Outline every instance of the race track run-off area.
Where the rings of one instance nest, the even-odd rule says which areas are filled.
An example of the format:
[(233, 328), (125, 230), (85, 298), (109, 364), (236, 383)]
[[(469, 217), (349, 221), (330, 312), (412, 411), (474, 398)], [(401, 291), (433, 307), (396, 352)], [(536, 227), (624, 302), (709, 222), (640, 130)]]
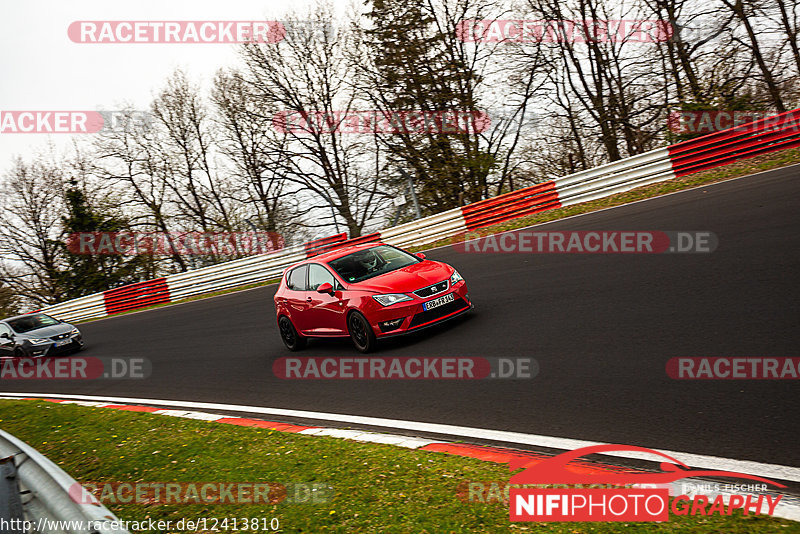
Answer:
[[(418, 421), (639, 446), (800, 467), (800, 380), (674, 380), (666, 372), (667, 361), (679, 357), (800, 357), (800, 245), (798, 203), (800, 196), (800, 167), (794, 166), (542, 225), (536, 230), (711, 231), (719, 238), (716, 250), (709, 254), (542, 254), (464, 253), (448, 247), (427, 251), (427, 257), (453, 264), (467, 281), (475, 309), (464, 317), (425, 332), (384, 342), (373, 357), (529, 357), (538, 361), (538, 375), (528, 380), (283, 380), (273, 375), (273, 361), (290, 355), (279, 338), (272, 301), (275, 285), (82, 324), (87, 357), (147, 357), (153, 367), (149, 378), (137, 380), (2, 380), (2, 391), (96, 395), (213, 402)], [(299, 356), (359, 356), (348, 341), (313, 341)]]

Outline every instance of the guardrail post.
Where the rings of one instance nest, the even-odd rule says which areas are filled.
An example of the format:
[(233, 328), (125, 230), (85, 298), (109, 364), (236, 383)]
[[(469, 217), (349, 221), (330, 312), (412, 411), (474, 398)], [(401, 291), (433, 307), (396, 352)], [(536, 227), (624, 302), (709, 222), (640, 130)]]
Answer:
[(24, 516), (17, 476), (17, 471), (13, 456), (0, 459), (0, 532), (11, 534), (25, 534), (22, 523)]

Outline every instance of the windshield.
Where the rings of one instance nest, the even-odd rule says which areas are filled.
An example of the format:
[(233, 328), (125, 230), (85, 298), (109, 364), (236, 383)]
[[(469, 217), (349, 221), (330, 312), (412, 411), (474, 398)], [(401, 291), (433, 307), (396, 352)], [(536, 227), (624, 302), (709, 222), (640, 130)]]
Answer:
[(7, 323), (16, 333), (23, 333), (40, 328), (59, 324), (59, 321), (44, 314), (34, 314), (6, 321)]
[(334, 260), (328, 263), (346, 282), (355, 283), (420, 262), (420, 258), (390, 246), (383, 245), (358, 251)]

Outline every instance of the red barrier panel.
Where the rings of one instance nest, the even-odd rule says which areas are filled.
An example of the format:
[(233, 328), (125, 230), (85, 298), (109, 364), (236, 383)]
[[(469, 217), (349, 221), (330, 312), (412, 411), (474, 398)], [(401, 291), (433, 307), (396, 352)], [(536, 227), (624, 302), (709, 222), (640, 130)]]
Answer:
[(104, 292), (104, 302), (107, 314), (109, 315), (126, 311), (147, 307), (155, 304), (171, 302), (169, 290), (165, 277), (157, 279), (145, 281), (110, 290)]
[(339, 248), (361, 244), (376, 241), (380, 241), (382, 235), (378, 232), (354, 238), (343, 241), (332, 242), (326, 245), (320, 246), (314, 249), (314, 253), (309, 255), (307, 252), (307, 257), (311, 257)]
[(321, 253), (319, 250), (334, 243), (342, 242), (347, 240), (347, 233), (341, 233), (335, 235), (310, 241), (304, 244), (305, 253), (307, 258), (317, 255)]
[(381, 237), (380, 232), (375, 232), (373, 233), (350, 239), (345, 242), (336, 244), (333, 248), (340, 248), (343, 246), (349, 246), (371, 242), (376, 241), (380, 241)]
[(554, 180), (508, 193), (461, 207), (467, 229), (471, 230), (507, 221), (516, 218), (551, 209), (558, 208), (560, 204)]
[(748, 158), (766, 153), (800, 146), (800, 109), (762, 119), (732, 128), (679, 143), (668, 147), (673, 169), (677, 177), (728, 164), (736, 160)]

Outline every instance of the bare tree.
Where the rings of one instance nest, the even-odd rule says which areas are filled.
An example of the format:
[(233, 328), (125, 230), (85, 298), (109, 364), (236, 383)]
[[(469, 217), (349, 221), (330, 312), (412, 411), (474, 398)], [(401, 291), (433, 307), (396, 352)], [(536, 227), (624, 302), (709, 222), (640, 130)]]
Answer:
[(778, 83), (773, 73), (773, 66), (767, 65), (767, 57), (759, 41), (756, 28), (751, 19), (755, 15), (756, 5), (749, 0), (720, 0), (734, 15), (746, 34), (746, 43), (760, 71), (762, 79), (767, 89), (773, 104), (780, 113), (786, 110)]
[[(303, 223), (310, 226), (337, 224), (340, 218), (351, 236), (359, 236), (366, 224), (380, 212), (388, 196), (381, 192), (381, 181), (375, 170), (369, 168), (368, 140), (361, 136), (344, 133), (337, 128), (334, 118), (357, 107), (358, 96), (353, 89), (353, 72), (347, 69), (346, 52), (352, 41), (352, 31), (346, 26), (334, 26), (334, 18), (330, 6), (317, 5), (307, 18), (312, 24), (302, 24), (297, 16), (289, 17), (287, 26), (291, 29), (279, 44), (250, 44), (242, 46), (241, 53), (247, 68), (244, 75), (250, 93), (264, 116), (289, 113), (306, 118), (325, 117), (323, 123), (307, 128), (279, 128), (280, 135), (271, 136), (270, 152), (279, 156), (273, 159), (273, 170), (295, 185), (299, 194), (306, 194), (315, 207), (319, 207), (318, 223)], [(333, 212), (331, 218), (324, 215), (328, 208)]]
[(216, 107), (219, 126), (219, 149), (232, 164), (230, 175), (238, 179), (245, 194), (236, 198), (238, 203), (252, 207), (255, 214), (247, 219), (256, 218), (260, 229), (280, 234), (288, 241), (297, 233), (298, 224), (304, 212), (294, 195), (287, 194), (291, 190), (297, 188), (288, 180), (286, 166), (281, 164), (281, 157), (285, 156), (289, 148), (286, 136), (278, 135), (272, 126), (273, 117), (261, 111), (240, 72), (219, 70), (215, 78), (211, 98)]
[(798, 44), (798, 37), (800, 34), (800, 24), (798, 21), (798, 11), (800, 11), (800, 5), (796, 2), (788, 2), (785, 0), (775, 0), (777, 8), (780, 14), (780, 25), (785, 35), (786, 43), (789, 47), (797, 69), (797, 74), (800, 75), (800, 48)]
[(2, 192), (2, 208), (0, 212), (0, 255), (3, 259), (0, 263), (0, 282), (25, 300), (41, 306), (58, 302), (64, 291), (60, 284), (60, 273), (65, 266), (62, 252), (63, 232), (60, 218), (64, 212), (63, 181), (59, 162), (40, 154), (28, 163), (19, 157), (15, 160), (12, 168), (6, 176)]
[(167, 185), (175, 196), (179, 211), (186, 220), (204, 232), (215, 230), (232, 231), (233, 227), (228, 205), (229, 197), (211, 162), (213, 143), (212, 123), (196, 86), (190, 83), (184, 71), (176, 70), (168, 80), (165, 87), (151, 104), (157, 126), (163, 130), (163, 135), (157, 138), (161, 144), (161, 149), (169, 158)]
[[(112, 130), (99, 136), (92, 149), (96, 155), (95, 173), (107, 181), (109, 188), (121, 193), (122, 197), (127, 200), (126, 206), (133, 228), (163, 232), (168, 236), (173, 227), (171, 223), (174, 214), (169, 207), (170, 192), (167, 186), (168, 158), (161, 152), (156, 130), (150, 125), (137, 124), (131, 120), (127, 120), (124, 127)], [(183, 257), (176, 252), (174, 248), (170, 258), (179, 271), (186, 271), (188, 267)]]
[[(612, 4), (605, 0), (581, 0), (565, 3), (554, 0), (529, 0), (528, 5), (534, 17), (547, 21), (554, 32), (548, 42), (541, 44), (549, 49), (552, 65), (551, 72), (557, 85), (563, 85), (567, 91), (554, 103), (567, 115), (577, 112), (589, 118), (609, 160), (613, 161), (654, 148), (659, 135), (659, 121), (664, 111), (662, 79), (653, 75), (653, 67), (658, 58), (651, 43), (634, 42), (630, 35), (615, 33), (613, 27), (608, 30), (608, 37), (595, 35), (594, 25), (621, 20), (643, 20), (640, 4)], [(584, 121), (574, 118), (569, 122), (576, 125)]]

